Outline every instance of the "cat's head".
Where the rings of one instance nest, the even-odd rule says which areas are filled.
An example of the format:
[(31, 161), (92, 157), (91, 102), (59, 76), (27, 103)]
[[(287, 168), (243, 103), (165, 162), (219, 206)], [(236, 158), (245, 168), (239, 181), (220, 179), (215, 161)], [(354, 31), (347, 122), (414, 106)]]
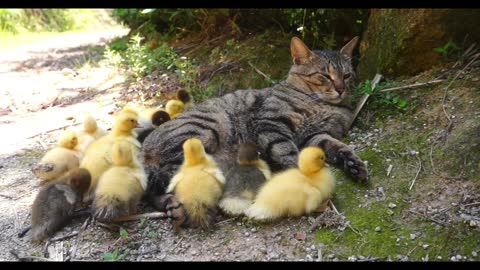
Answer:
[(347, 97), (353, 86), (355, 75), (351, 62), (351, 55), (358, 42), (358, 37), (355, 37), (338, 51), (318, 50), (311, 51), (300, 38), (294, 37), (291, 42), (291, 53), (293, 61), (293, 65), (290, 70), (287, 81), (297, 87), (311, 93), (315, 99), (334, 104), (339, 104)]

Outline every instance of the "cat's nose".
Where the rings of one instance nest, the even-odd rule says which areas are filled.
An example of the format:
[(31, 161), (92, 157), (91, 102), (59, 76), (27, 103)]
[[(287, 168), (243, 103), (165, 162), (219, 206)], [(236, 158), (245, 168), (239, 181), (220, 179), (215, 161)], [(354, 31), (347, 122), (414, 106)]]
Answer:
[(342, 82), (334, 82), (334, 87), (335, 91), (341, 95), (345, 90), (345, 84)]

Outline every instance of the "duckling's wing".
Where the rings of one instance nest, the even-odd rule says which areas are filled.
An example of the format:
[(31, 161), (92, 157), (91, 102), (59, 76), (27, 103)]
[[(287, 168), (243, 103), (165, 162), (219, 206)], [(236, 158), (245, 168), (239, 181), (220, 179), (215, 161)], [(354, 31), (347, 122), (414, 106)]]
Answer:
[(208, 167), (203, 169), (206, 173), (210, 174), (216, 178), (221, 184), (225, 184), (225, 178), (222, 172), (219, 168), (215, 167)]
[(180, 171), (171, 179), (168, 187), (167, 188), (166, 193), (174, 192), (173, 191), (178, 182), (180, 182), (184, 177), (184, 173)]

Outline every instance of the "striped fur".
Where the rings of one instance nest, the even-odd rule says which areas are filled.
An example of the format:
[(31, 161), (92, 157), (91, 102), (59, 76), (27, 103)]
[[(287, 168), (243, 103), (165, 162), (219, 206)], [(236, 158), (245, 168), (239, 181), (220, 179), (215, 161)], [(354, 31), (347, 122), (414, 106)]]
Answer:
[(292, 55), (294, 62), (286, 80), (268, 88), (257, 90), (238, 90), (218, 98), (212, 98), (184, 112), (176, 118), (162, 125), (163, 129), (157, 129), (145, 139), (141, 155), (148, 175), (147, 196), (164, 194), (171, 178), (183, 161), (182, 145), (184, 141), (194, 136), (201, 140), (207, 153), (213, 157), (225, 174), (236, 162), (238, 146), (241, 142), (251, 141), (257, 144), (261, 153), (260, 157), (266, 161), (273, 171), (296, 166), (298, 153), (301, 148), (310, 145), (316, 145), (325, 149), (328, 162), (341, 164), (346, 171), (359, 180), (365, 180), (367, 175), (366, 166), (349, 147), (339, 140), (347, 131), (352, 118), (352, 112), (345, 99), (353, 85), (355, 76), (350, 61), (351, 47), (356, 45), (356, 38), (339, 51), (309, 51), (300, 39), (293, 38), (292, 43)]

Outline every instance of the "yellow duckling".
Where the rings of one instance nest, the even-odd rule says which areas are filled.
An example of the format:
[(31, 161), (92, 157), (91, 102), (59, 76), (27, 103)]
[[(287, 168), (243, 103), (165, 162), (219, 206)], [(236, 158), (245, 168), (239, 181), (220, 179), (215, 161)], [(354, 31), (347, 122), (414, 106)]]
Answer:
[(58, 178), (64, 175), (71, 170), (79, 167), (80, 157), (74, 149), (78, 143), (78, 138), (75, 132), (71, 131), (66, 131), (59, 137), (58, 146), (48, 151), (36, 165), (32, 169), (33, 173), (42, 181), (50, 181)]
[(293, 168), (277, 174), (261, 188), (255, 199), (254, 204), (249, 207), (245, 213), (248, 217), (258, 220), (270, 220), (286, 216), (299, 216), (304, 214), (308, 214), (320, 208), (322, 203), (331, 197), (336, 183), (334, 177), (329, 168), (324, 167), (325, 163), (325, 156), (324, 152), (320, 147), (305, 147), (299, 154), (298, 168)]
[(166, 112), (169, 114), (172, 119), (176, 117), (184, 111), (185, 107), (184, 103), (182, 101), (178, 100), (170, 100), (166, 103), (165, 108)]
[(159, 126), (166, 122), (170, 120), (170, 117), (168, 113), (162, 110), (158, 110), (151, 116), (152, 126), (152, 127), (144, 129), (143, 129), (139, 132), (137, 136), (137, 140), (142, 144), (145, 139), (145, 138)]
[(84, 122), (83, 129), (81, 130), (76, 131), (78, 138), (78, 144), (75, 148), (75, 150), (81, 153), (85, 153), (86, 150), (89, 145), (95, 140), (105, 135), (106, 131), (98, 126), (96, 121), (94, 117), (92, 115), (88, 114), (84, 120)]
[[(179, 203), (183, 204), (186, 214), (186, 223), (194, 227), (202, 226), (201, 227), (207, 229), (211, 227), (216, 210), (216, 206), (222, 194), (223, 186), (225, 182), (224, 176), (211, 156), (205, 152), (202, 142), (197, 138), (192, 138), (185, 141), (183, 145), (184, 157), (184, 161), (171, 181), (167, 189), (167, 193), (174, 192), (175, 196)], [(183, 224), (176, 224), (178, 226)]]
[(102, 221), (112, 222), (119, 218), (130, 215), (135, 213), (137, 206), (141, 199), (146, 188), (147, 181), (147, 177), (141, 165), (136, 159), (135, 153), (128, 142), (120, 140), (113, 145), (112, 154), (113, 163), (111, 167), (101, 175), (95, 193), (95, 198), (93, 204), (95, 211), (95, 217)]
[(252, 204), (255, 197), (262, 185), (271, 178), (271, 173), (269, 168), (265, 161), (261, 160), (255, 144), (249, 143), (239, 145), (238, 156), (238, 163), (229, 170), (226, 175), (226, 183), (223, 196), (219, 204), (220, 208), (226, 213), (230, 215), (238, 215), (243, 214), (246, 209)]
[(88, 170), (91, 174), (92, 178), (91, 185), (88, 191), (88, 196), (85, 196), (84, 200), (87, 201), (92, 199), (92, 194), (97, 184), (99, 177), (113, 164), (112, 157), (112, 149), (114, 142), (120, 140), (128, 142), (134, 153), (136, 154), (141, 147), (140, 143), (136, 140), (136, 134), (134, 134), (133, 129), (138, 126), (137, 119), (139, 118), (137, 113), (128, 109), (119, 112), (116, 117), (114, 125), (111, 132), (90, 144), (85, 153), (85, 156), (79, 166)]

